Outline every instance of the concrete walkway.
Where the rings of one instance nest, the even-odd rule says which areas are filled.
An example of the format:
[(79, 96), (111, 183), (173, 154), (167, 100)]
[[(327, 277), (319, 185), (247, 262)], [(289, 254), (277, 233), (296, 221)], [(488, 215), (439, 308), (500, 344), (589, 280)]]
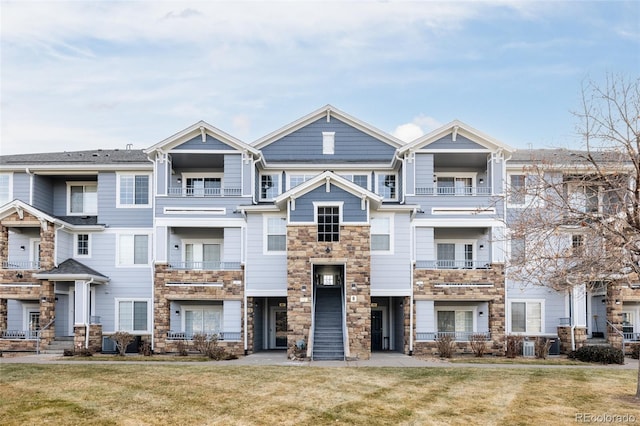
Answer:
[(528, 368), (557, 369), (579, 369), (590, 368), (620, 370), (633, 370), (638, 369), (638, 361), (627, 357), (624, 365), (613, 364), (607, 365), (585, 363), (578, 365), (548, 365), (525, 362), (518, 364), (510, 364), (488, 363), (484, 364), (451, 362), (439, 359), (422, 359), (398, 353), (388, 352), (374, 352), (369, 360), (343, 361), (292, 361), (287, 359), (285, 351), (268, 351), (249, 355), (236, 360), (224, 361), (197, 362), (181, 361), (144, 361), (144, 357), (131, 356), (131, 360), (123, 361), (76, 361), (69, 360), (57, 354), (49, 354), (0, 357), (0, 371), (3, 364), (19, 363), (24, 364), (57, 364), (74, 365), (99, 364), (141, 364), (154, 365), (161, 364), (174, 365), (239, 366), (286, 366), (309, 367), (419, 367), (442, 368), (495, 368), (499, 369)]

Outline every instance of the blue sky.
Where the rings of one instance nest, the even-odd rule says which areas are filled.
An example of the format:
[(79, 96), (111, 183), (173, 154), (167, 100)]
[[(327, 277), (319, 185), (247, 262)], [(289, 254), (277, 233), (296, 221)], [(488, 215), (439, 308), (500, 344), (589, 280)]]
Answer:
[(571, 111), (579, 108), (581, 86), (585, 80), (603, 81), (607, 73), (636, 78), (640, 72), (640, 1), (587, 1), (363, 2), (116, 2), (0, 1), (1, 31), (0, 98), (1, 154), (109, 148), (146, 148), (202, 119), (249, 143), (327, 104), (405, 140), (411, 140), (456, 118), (513, 147), (580, 147)]

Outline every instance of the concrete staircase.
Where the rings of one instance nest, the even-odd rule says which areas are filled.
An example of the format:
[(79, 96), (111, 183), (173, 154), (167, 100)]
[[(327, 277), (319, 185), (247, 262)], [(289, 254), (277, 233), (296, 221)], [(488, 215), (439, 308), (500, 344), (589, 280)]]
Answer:
[(62, 355), (65, 349), (73, 350), (74, 348), (73, 336), (65, 336), (63, 337), (57, 337), (50, 343), (46, 349), (42, 349), (39, 353), (46, 354), (58, 354)]
[(313, 352), (312, 360), (344, 360), (343, 326), (342, 311), (342, 297), (341, 288), (318, 288), (316, 292), (315, 317)]
[(596, 346), (611, 347), (612, 345), (604, 338), (587, 338), (585, 342), (585, 346)]

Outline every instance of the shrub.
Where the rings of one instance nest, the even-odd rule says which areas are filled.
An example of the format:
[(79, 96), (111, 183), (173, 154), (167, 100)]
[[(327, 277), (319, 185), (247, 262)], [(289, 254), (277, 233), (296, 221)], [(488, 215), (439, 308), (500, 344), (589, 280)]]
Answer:
[(74, 350), (72, 349), (64, 349), (63, 352), (63, 356), (65, 357), (69, 357), (74, 356)]
[(518, 355), (522, 353), (522, 349), (523, 337), (519, 336), (509, 335), (506, 339), (506, 352), (505, 356), (508, 358), (514, 358)]
[(640, 344), (635, 344), (631, 345), (631, 355), (630, 353), (631, 358), (636, 359), (640, 359)]
[(451, 358), (453, 354), (455, 346), (455, 337), (451, 335), (443, 335), (436, 338), (436, 342), (439, 354), (440, 357), (445, 358)]
[(473, 334), (471, 337), (471, 343), (470, 341), (471, 347), (473, 352), (476, 357), (482, 357), (486, 350), (486, 346), (487, 340), (485, 334)]
[(87, 348), (80, 348), (74, 353), (77, 355), (85, 357), (89, 357), (93, 356), (93, 352), (91, 349)]
[(198, 333), (193, 336), (194, 347), (202, 354), (213, 360), (225, 360), (234, 359), (234, 356), (226, 352), (225, 349), (218, 345), (218, 336), (214, 334), (209, 337), (203, 333)]
[(118, 353), (121, 357), (125, 355), (126, 349), (129, 344), (134, 341), (134, 336), (128, 332), (122, 331), (118, 331), (109, 337), (115, 342)]
[(543, 337), (537, 337), (535, 343), (535, 354), (536, 358), (542, 359), (546, 359), (549, 353), (550, 348), (553, 340)]
[(151, 356), (153, 352), (151, 346), (150, 342), (145, 340), (145, 342), (144, 340), (140, 346), (139, 351), (140, 355), (141, 354), (144, 356)]
[(177, 342), (177, 347), (178, 355), (181, 356), (188, 356), (188, 342), (185, 340), (181, 340)]
[(598, 362), (604, 364), (624, 364), (624, 353), (619, 349), (606, 346), (584, 346), (570, 353), (568, 357), (572, 359), (576, 359), (585, 362)]

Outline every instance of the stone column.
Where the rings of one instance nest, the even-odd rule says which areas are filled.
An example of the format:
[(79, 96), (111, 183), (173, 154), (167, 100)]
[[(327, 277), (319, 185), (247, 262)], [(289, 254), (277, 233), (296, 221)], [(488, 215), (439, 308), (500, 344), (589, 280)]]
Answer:
[(46, 221), (45, 223), (41, 228), (40, 235), (41, 239), (40, 244), (40, 269), (45, 270), (49, 270), (53, 268), (55, 264), (55, 237), (54, 226)]
[(0, 330), (6, 330), (7, 328), (8, 303), (8, 299), (3, 298), (1, 299), (0, 300)]
[[(622, 331), (622, 315), (623, 299), (622, 295), (621, 284), (617, 282), (607, 284), (606, 305), (606, 318), (617, 330)], [(607, 324), (607, 340), (614, 348), (622, 349), (623, 337), (621, 336)]]
[(170, 300), (166, 298), (165, 273), (168, 264), (156, 264), (154, 278), (154, 322), (153, 326), (154, 340), (154, 345), (153, 350), (157, 353), (164, 353), (168, 350), (166, 342), (167, 334), (170, 329)]
[(0, 225), (0, 262), (3, 262), (8, 261), (8, 228), (4, 226)]
[(54, 283), (47, 280), (42, 280), (40, 287), (40, 326), (42, 327), (49, 326), (46, 330), (41, 331), (41, 347), (45, 347), (55, 338), (55, 323), (51, 323), (49, 322), (55, 318), (55, 304)]

